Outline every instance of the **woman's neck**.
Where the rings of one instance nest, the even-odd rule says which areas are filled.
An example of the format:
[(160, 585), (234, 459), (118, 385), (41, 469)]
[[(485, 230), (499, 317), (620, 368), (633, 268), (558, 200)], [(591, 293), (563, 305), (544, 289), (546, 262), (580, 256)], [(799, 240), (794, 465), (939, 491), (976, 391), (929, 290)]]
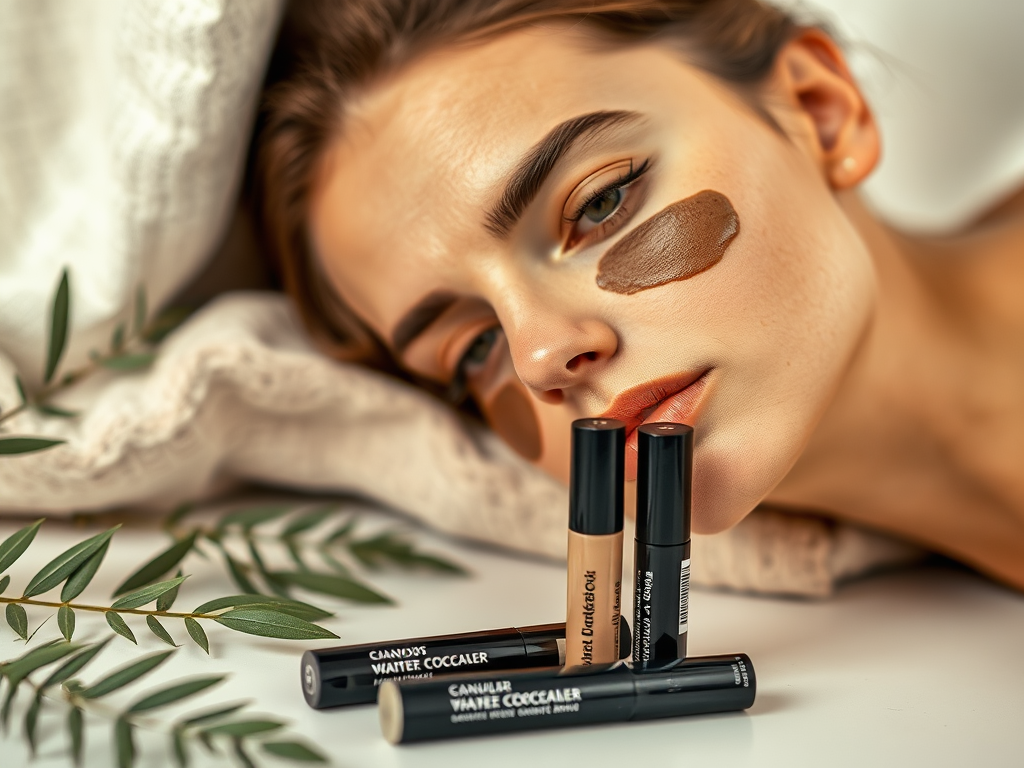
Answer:
[(906, 237), (883, 225), (852, 193), (840, 199), (873, 255), (877, 278), (877, 296), (873, 316), (848, 371), (798, 462), (768, 498), (771, 503), (820, 511), (902, 536), (949, 554), (1024, 589), (1024, 480), (1017, 478), (1024, 455), (1024, 444), (1018, 436), (1024, 423), (1024, 318), (1019, 297), (1024, 278), (1020, 257), (1024, 231), (1020, 217), (988, 219), (965, 235), (940, 240)]

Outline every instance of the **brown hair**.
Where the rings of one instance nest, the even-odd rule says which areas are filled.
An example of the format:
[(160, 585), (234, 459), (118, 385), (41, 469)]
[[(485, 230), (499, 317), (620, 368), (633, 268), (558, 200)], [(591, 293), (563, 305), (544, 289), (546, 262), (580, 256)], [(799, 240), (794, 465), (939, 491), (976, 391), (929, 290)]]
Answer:
[(764, 118), (775, 124), (753, 98), (753, 88), (767, 78), (778, 51), (799, 29), (790, 16), (757, 0), (292, 0), (274, 62), (261, 121), (257, 167), (257, 202), (268, 245), (286, 291), (291, 295), (316, 343), (336, 359), (365, 361), (392, 368), (383, 346), (330, 289), (307, 243), (306, 224), (308, 199), (317, 164), (329, 142), (341, 129), (346, 104), (358, 90), (426, 50), (452, 42), (478, 40), (527, 25), (562, 21), (582, 22), (621, 44), (663, 39), (677, 45), (694, 65), (736, 86)]

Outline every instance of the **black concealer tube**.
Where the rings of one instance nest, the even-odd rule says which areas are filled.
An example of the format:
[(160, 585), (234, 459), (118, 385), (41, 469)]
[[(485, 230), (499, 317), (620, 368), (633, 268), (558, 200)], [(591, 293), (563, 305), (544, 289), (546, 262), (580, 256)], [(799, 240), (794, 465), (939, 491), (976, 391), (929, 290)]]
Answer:
[(637, 503), (635, 545), (634, 623), (633, 662), (639, 667), (686, 658), (690, 561), (691, 487), (693, 452), (693, 428), (687, 425), (663, 422), (637, 427), (638, 445)]
[(624, 500), (624, 460), (626, 431), (624, 422), (610, 419), (579, 419), (572, 422), (567, 557), (566, 666), (615, 663), (623, 654), (619, 641), (620, 635)]
[[(303, 654), (300, 666), (300, 682), (307, 704), (316, 709), (375, 702), (380, 684), (389, 679), (428, 678), (459, 673), (555, 666), (565, 664), (565, 623), (553, 623), (519, 628), (514, 627), (484, 631), (310, 650)], [(624, 657), (631, 645), (628, 624), (624, 620), (620, 622), (620, 647)]]
[(626, 661), (610, 665), (454, 676), (436, 680), (387, 681), (380, 686), (379, 714), (383, 736), (392, 744), (523, 731), (742, 710), (750, 707), (755, 700), (756, 681), (751, 660), (743, 654), (688, 658), (639, 672)]

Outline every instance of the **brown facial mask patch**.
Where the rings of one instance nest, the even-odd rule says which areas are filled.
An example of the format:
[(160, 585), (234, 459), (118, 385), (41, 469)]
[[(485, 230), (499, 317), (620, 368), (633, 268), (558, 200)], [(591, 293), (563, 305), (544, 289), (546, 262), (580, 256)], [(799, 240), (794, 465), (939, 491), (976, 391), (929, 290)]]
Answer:
[(534, 461), (540, 457), (542, 448), (540, 430), (535, 413), (526, 393), (514, 383), (510, 382), (500, 389), (497, 395), (486, 404), (483, 410), (492, 429), (518, 453), (529, 461)]
[(609, 250), (599, 262), (596, 281), (599, 288), (621, 294), (631, 294), (671, 282), (690, 278), (712, 267), (721, 260), (727, 247), (739, 232), (739, 219), (727, 196), (713, 190), (705, 190), (669, 206), (643, 223)]

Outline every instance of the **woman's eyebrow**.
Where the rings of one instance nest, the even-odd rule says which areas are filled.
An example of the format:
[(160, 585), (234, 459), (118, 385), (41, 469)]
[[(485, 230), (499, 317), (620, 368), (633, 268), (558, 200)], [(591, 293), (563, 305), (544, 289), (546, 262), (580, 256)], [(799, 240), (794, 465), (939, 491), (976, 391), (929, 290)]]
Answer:
[(550, 131), (544, 138), (531, 148), (508, 177), (500, 200), (487, 215), (485, 228), (500, 239), (505, 238), (540, 189), (557, 163), (577, 141), (594, 136), (625, 123), (642, 119), (642, 114), (630, 111), (600, 111), (582, 115), (563, 122)]
[(391, 335), (392, 347), (396, 356), (400, 356), (408, 346), (456, 302), (458, 297), (453, 293), (445, 291), (434, 291), (427, 295), (402, 317), (396, 325)]

